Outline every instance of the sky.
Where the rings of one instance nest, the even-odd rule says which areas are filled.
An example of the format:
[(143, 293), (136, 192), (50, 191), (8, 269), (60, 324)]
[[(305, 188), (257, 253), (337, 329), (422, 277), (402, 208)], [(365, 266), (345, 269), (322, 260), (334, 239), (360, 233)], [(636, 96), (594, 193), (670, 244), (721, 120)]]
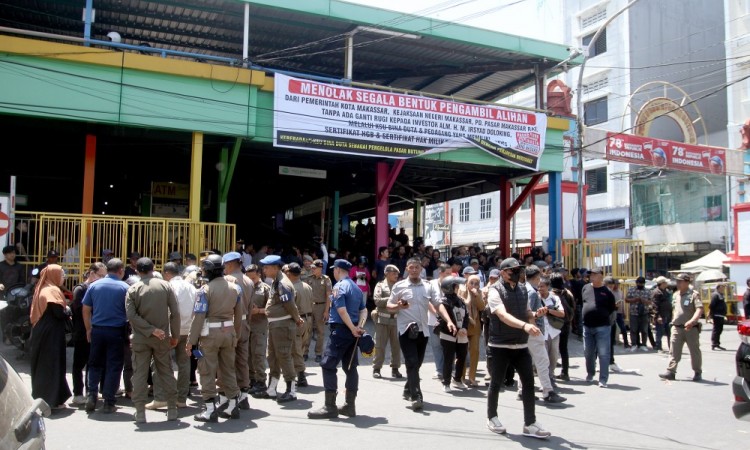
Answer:
[(563, 37), (561, 6), (562, 0), (401, 0), (344, 0), (354, 3), (434, 18), (525, 37), (554, 42), (561, 42)]

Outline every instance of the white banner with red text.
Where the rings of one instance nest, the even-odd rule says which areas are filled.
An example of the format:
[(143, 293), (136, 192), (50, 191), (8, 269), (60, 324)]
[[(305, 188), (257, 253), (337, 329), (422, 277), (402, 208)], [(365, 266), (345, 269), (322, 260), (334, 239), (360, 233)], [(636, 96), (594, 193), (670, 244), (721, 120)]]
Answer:
[(418, 96), (335, 85), (275, 74), (275, 89), (274, 142), (275, 146), (339, 153), (396, 158), (409, 158), (432, 151), (436, 152), (465, 147), (475, 146), (514, 165), (537, 171), (544, 150), (547, 119), (546, 114), (505, 108), (500, 106), (471, 104)]

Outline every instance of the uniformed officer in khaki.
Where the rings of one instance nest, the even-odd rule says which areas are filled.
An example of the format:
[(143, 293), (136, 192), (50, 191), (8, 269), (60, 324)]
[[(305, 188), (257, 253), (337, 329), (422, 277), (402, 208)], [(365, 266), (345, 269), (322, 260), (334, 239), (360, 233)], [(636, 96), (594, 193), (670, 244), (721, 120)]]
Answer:
[(300, 279), (304, 282), (308, 282), (309, 279), (313, 276), (313, 272), (312, 265), (313, 260), (312, 256), (305, 254), (303, 257), (303, 263), (301, 271)]
[(661, 379), (674, 380), (678, 364), (681, 360), (683, 345), (687, 344), (690, 355), (692, 368), (694, 372), (693, 381), (702, 381), (702, 354), (699, 346), (700, 320), (703, 310), (703, 304), (697, 291), (690, 288), (690, 275), (681, 273), (676, 276), (677, 289), (672, 296), (673, 313), (670, 351), (670, 360), (666, 372), (659, 375)]
[(259, 267), (254, 263), (246, 268), (246, 276), (251, 280), (252, 288), (250, 315), (250, 332), (248, 364), (249, 368), (249, 376), (252, 388), (250, 394), (254, 397), (261, 396), (267, 390), (265, 373), (267, 362), (268, 322), (265, 309), (267, 303), (270, 298), (270, 286), (262, 281)]
[(295, 345), (293, 352), (294, 366), (297, 373), (297, 387), (304, 387), (308, 385), (305, 372), (305, 361), (307, 361), (307, 353), (309, 349), (312, 326), (312, 288), (301, 280), (301, 267), (296, 263), (288, 264), (287, 276), (294, 286), (296, 293), (296, 302), (300, 317), (304, 319), (304, 323), (301, 327), (297, 327)]
[[(209, 281), (199, 289), (189, 336), (187, 351), (191, 351), (191, 346), (198, 346), (198, 371), (200, 376), (201, 392), (206, 409), (200, 414), (194, 416), (195, 421), (206, 422), (217, 422), (219, 414), (223, 417), (239, 418), (239, 392), (235, 372), (235, 348), (242, 321), (242, 300), (239, 286), (223, 276), (222, 256), (213, 254), (206, 257), (202, 264), (203, 276)], [(218, 412), (220, 408), (216, 383), (217, 375), (228, 399), (222, 412)]]
[(143, 257), (137, 260), (136, 268), (141, 279), (128, 289), (126, 297), (126, 311), (133, 333), (131, 339), (133, 374), (133, 387), (132, 400), (136, 410), (134, 418), (137, 423), (146, 423), (145, 405), (148, 398), (148, 380), (152, 359), (157, 376), (153, 379), (160, 384), (160, 390), (166, 397), (168, 407), (167, 420), (177, 420), (177, 393), (176, 380), (171, 367), (170, 352), (179, 342), (180, 318), (179, 308), (176, 297), (169, 283), (153, 276), (154, 265), (151, 259)]
[(372, 313), (373, 320), (376, 325), (375, 332), (376, 349), (375, 358), (373, 365), (373, 378), (381, 378), (380, 371), (385, 359), (385, 352), (386, 346), (390, 341), (391, 351), (391, 359), (392, 377), (397, 378), (402, 378), (402, 374), (398, 370), (401, 364), (400, 359), (400, 348), (397, 318), (398, 312), (389, 312), (387, 308), (387, 304), (391, 294), (391, 290), (394, 284), (398, 281), (400, 274), (399, 269), (394, 265), (389, 264), (384, 269), (385, 278), (375, 286), (373, 297), (376, 308)]
[(330, 278), (324, 274), (324, 269), (325, 263), (319, 259), (315, 259), (312, 264), (312, 276), (306, 281), (312, 288), (312, 305), (313, 321), (312, 325), (315, 331), (316, 336), (315, 351), (315, 362), (321, 362), (325, 341), (325, 331), (330, 309), (330, 301), (332, 290), (332, 283)]
[[(264, 276), (272, 280), (271, 295), (265, 307), (269, 330), (268, 345), (268, 361), (270, 369), (270, 380), (264, 398), (276, 399), (280, 403), (296, 400), (296, 376), (292, 356), (292, 350), (295, 342), (296, 326), (302, 326), (303, 320), (299, 315), (295, 300), (295, 290), (291, 282), (281, 271), (282, 261), (279, 255), (268, 255), (260, 261), (263, 268)], [(286, 391), (281, 395), (277, 394), (279, 379), (282, 374), (286, 383)]]
[(228, 252), (222, 258), (225, 274), (234, 278), (234, 282), (239, 286), (242, 292), (242, 314), (241, 318), (242, 322), (235, 352), (235, 370), (237, 382), (240, 392), (239, 405), (240, 409), (249, 409), (249, 404), (248, 397), (250, 389), (249, 370), (248, 364), (249, 358), (249, 348), (250, 322), (249, 313), (251, 306), (253, 286), (252, 282), (242, 271), (241, 255), (237, 252)]

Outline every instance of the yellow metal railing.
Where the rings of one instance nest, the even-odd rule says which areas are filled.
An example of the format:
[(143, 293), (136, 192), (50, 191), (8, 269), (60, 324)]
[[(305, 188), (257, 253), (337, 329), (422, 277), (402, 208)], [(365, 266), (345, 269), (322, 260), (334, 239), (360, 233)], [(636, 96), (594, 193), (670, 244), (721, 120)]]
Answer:
[(644, 242), (640, 240), (613, 239), (560, 239), (557, 243), (559, 259), (563, 261), (564, 266), (569, 269), (576, 268), (582, 268), (603, 267), (606, 275), (610, 275), (619, 279), (635, 278), (644, 274), (645, 262)]
[(23, 264), (35, 266), (45, 261), (49, 250), (55, 250), (60, 254), (59, 263), (65, 268), (70, 286), (79, 282), (82, 274), (93, 262), (101, 260), (103, 250), (108, 249), (127, 264), (128, 255), (135, 251), (154, 260), (156, 270), (161, 270), (171, 252), (177, 251), (184, 257), (188, 253), (198, 254), (204, 250), (216, 249), (222, 252), (231, 251), (235, 244), (236, 226), (232, 224), (194, 222), (186, 219), (124, 216), (106, 216), (17, 211), (15, 215), (16, 225), (23, 221), (28, 231), (17, 236), (17, 241), (22, 243), (27, 252)]

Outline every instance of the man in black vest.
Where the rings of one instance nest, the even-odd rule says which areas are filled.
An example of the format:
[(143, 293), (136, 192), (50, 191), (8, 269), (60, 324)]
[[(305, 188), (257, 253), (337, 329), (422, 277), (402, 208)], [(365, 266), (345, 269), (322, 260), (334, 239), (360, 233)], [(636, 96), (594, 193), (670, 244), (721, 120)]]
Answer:
[[(512, 366), (519, 375), (522, 385), (522, 396), (524, 411), (524, 420), (523, 435), (538, 438), (547, 438), (552, 435), (535, 420), (534, 380), (531, 355), (528, 350), (528, 335), (540, 336), (540, 330), (534, 324), (536, 313), (531, 311), (528, 305), (528, 298), (525, 286), (518, 283), (522, 268), (516, 259), (509, 258), (502, 261), (499, 267), (502, 279), (491, 286), (488, 293), (488, 305), (490, 309), (489, 338), (488, 349), (491, 355), (488, 359), (493, 366), (490, 373), (504, 374), (508, 365)], [(501, 434), (506, 432), (497, 415), (498, 397), (502, 377), (492, 376), (488, 393), (487, 426), (490, 431)]]

